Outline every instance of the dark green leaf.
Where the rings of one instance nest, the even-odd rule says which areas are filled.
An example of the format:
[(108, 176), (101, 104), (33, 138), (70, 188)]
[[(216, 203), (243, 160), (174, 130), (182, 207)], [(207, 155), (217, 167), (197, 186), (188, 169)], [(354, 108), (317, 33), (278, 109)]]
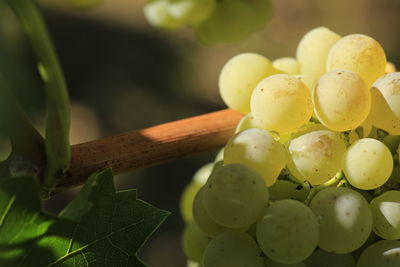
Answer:
[[(12, 263), (19, 266), (145, 266), (136, 256), (137, 252), (150, 235), (168, 215), (168, 212), (160, 210), (138, 199), (135, 190), (124, 191), (116, 193), (113, 183), (112, 172), (108, 170), (90, 177), (78, 196), (60, 213), (57, 219), (40, 212), (39, 198), (29, 194), (25, 195), (21, 192), (34, 191), (34, 179), (22, 178), (15, 178), (8, 180), (1, 185), (0, 210), (0, 225), (0, 266)], [(13, 238), (16, 233), (23, 238)], [(26, 184), (23, 189), (18, 189), (20, 185)], [(13, 223), (17, 220), (21, 220), (14, 227)], [(11, 222), (9, 218), (14, 218)]]

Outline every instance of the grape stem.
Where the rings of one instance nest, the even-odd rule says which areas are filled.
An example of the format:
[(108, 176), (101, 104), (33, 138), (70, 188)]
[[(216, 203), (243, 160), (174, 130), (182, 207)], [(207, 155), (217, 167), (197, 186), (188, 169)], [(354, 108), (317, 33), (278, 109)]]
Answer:
[(84, 183), (89, 175), (107, 168), (112, 168), (115, 174), (119, 174), (135, 169), (147, 167), (171, 160), (176, 159), (199, 152), (213, 149), (224, 146), (228, 140), (234, 133), (236, 125), (242, 117), (242, 114), (230, 109), (224, 110), (167, 123), (145, 129), (125, 133), (93, 141), (72, 146), (72, 156), (70, 168), (66, 176), (57, 185), (52, 194), (61, 192)]
[(340, 170), (335, 176), (325, 183), (314, 187), (312, 188), (311, 189), (305, 201), (305, 205), (309, 205), (314, 196), (320, 191), (329, 187), (335, 186), (339, 186), (344, 179), (344, 174), (342, 170)]

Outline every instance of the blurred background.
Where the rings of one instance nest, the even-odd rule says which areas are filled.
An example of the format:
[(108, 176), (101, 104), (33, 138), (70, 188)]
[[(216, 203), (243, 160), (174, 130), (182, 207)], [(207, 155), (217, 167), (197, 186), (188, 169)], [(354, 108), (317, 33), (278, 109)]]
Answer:
[[(190, 29), (169, 32), (152, 28), (143, 17), (144, 0), (99, 0), (98, 5), (90, 9), (76, 9), (71, 4), (71, 0), (38, 0), (60, 59), (66, 78), (72, 103), (72, 120), (71, 143), (75, 144), (119, 133), (205, 113), (225, 108), (218, 94), (217, 82), (220, 69), (229, 58), (241, 52), (254, 52), (262, 54), (272, 60), (284, 56), (295, 56), (296, 47), (302, 35), (314, 27), (325, 26), (342, 35), (353, 33), (363, 33), (371, 36), (382, 44), (390, 61), (400, 67), (400, 0), (341, 0), (331, 1), (309, 0), (273, 0), (273, 17), (264, 30), (253, 34), (247, 40), (235, 45), (204, 46), (195, 40)], [(175, 161), (121, 175), (115, 181), (118, 189), (138, 188), (140, 198), (158, 207), (172, 212), (171, 216), (148, 241), (138, 255), (150, 266), (171, 267), (187, 266), (182, 250), (180, 236), (184, 226), (179, 210), (180, 195), (196, 170), (207, 162), (213, 161), (217, 151), (211, 151)], [(9, 48), (8, 60), (16, 69), (23, 85), (15, 89), (17, 96), (39, 128), (43, 128), (44, 96), (32, 53), (12, 14), (7, 10), (0, 10), (0, 34), (8, 40)], [(46, 202), (45, 208), (51, 212), (59, 212), (78, 191), (75, 189), (54, 197)]]

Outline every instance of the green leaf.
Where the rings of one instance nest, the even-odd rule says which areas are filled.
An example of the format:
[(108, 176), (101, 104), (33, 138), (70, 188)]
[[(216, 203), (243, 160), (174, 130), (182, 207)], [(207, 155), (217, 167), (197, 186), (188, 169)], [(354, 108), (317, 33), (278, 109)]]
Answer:
[(47, 167), (44, 181), (44, 185), (50, 189), (56, 182), (56, 178), (62, 178), (64, 172), (69, 165), (70, 161), (71, 153), (69, 142), (70, 112), (69, 99), (65, 80), (54, 48), (45, 24), (37, 6), (36, 1), (28, 0), (8, 0), (7, 2), (14, 12), (20, 22), (22, 27), (28, 38), (37, 57), (38, 63), (38, 68), (46, 87), (47, 107), (46, 142)]
[[(38, 197), (31, 194), (21, 194), (24, 192), (35, 191), (34, 179), (25, 177), (9, 179), (0, 185), (1, 192), (0, 199), (0, 266), (142, 266), (146, 266), (137, 258), (136, 254), (146, 240), (165, 219), (169, 213), (158, 209), (142, 201), (137, 199), (136, 189), (116, 193), (113, 183), (113, 176), (111, 170), (107, 170), (91, 176), (77, 197), (55, 218), (40, 211), (40, 202)], [(13, 237), (17, 234), (18, 238)]]

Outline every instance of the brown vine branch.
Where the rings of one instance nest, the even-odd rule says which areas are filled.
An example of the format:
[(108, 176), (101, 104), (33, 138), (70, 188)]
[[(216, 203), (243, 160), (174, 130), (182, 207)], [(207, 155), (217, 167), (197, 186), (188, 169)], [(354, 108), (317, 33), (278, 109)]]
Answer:
[(115, 174), (122, 173), (139, 168), (147, 167), (195, 153), (223, 146), (232, 135), (237, 124), (242, 117), (241, 113), (228, 109), (167, 123), (144, 129), (126, 133), (72, 146), (72, 156), (70, 169), (67, 175), (57, 186), (53, 192), (54, 194), (84, 183), (87, 177), (92, 173), (111, 167)]

